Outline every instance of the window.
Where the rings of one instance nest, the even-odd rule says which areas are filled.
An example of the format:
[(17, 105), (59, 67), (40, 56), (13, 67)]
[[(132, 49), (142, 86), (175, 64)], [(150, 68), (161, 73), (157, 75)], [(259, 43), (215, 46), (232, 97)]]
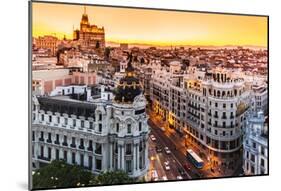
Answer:
[(56, 160), (59, 160), (59, 149), (56, 149)]
[(81, 120), (81, 127), (84, 128), (84, 122), (85, 121)]
[(48, 159), (51, 159), (51, 149), (52, 148), (48, 147)]
[(44, 156), (44, 147), (42, 145), (40, 148), (40, 155), (42, 159)]
[(51, 133), (48, 133), (48, 138), (47, 142), (51, 143), (49, 142), (53, 141), (51, 139)]
[(230, 107), (233, 108), (233, 103), (231, 103)]
[(126, 172), (130, 173), (131, 171), (132, 173), (132, 161), (130, 160), (126, 160)]
[(32, 141), (35, 141), (35, 133), (36, 132), (32, 131)]
[(116, 123), (116, 131), (118, 134), (119, 130), (119, 123)]
[(68, 119), (66, 118), (64, 118), (64, 125), (67, 125), (68, 123)]
[(99, 121), (102, 121), (102, 114), (99, 114)]
[(42, 141), (44, 141), (44, 133), (45, 132), (41, 131), (41, 135), (39, 140)]
[(216, 101), (215, 103), (215, 107), (218, 107), (218, 103)]
[(76, 160), (75, 158), (75, 154), (76, 153), (72, 152), (72, 164), (75, 164)]
[(255, 162), (255, 155), (251, 154), (251, 161), (254, 162)]
[(93, 151), (93, 141), (91, 140), (89, 140), (89, 144), (88, 149), (89, 151)]
[(89, 128), (92, 129), (93, 129), (93, 122), (89, 122)]
[(254, 174), (255, 174), (255, 169), (253, 165), (251, 165), (251, 173)]
[(264, 167), (265, 165), (264, 159), (261, 158), (261, 166)]
[(58, 144), (59, 144), (59, 134), (56, 134), (56, 139), (55, 143)]
[(127, 124), (127, 133), (130, 134), (131, 134), (131, 124)]
[(217, 135), (217, 130), (215, 130), (215, 135)]
[(73, 125), (75, 128), (76, 124), (76, 119), (73, 119)]
[(79, 148), (82, 149), (84, 149), (84, 141), (81, 137), (80, 141), (80, 145)]
[(247, 160), (249, 157), (249, 153), (250, 152), (246, 151), (246, 156)]
[(76, 147), (75, 141), (75, 137), (72, 137), (72, 140), (71, 147)]
[(97, 154), (102, 154), (102, 145), (100, 143), (96, 143), (96, 147), (95, 152)]
[(131, 144), (127, 144), (126, 147), (126, 155), (131, 155), (132, 153), (132, 151), (131, 146), (132, 148)]
[(139, 122), (139, 131), (142, 131), (142, 122)]
[(67, 151), (64, 151), (64, 160), (67, 161)]
[(92, 169), (93, 163), (93, 157), (92, 156), (88, 156), (88, 168), (91, 169)]
[(253, 142), (253, 148), (256, 148), (256, 144), (257, 143)]
[(63, 145), (67, 146), (67, 137), (68, 136), (64, 135), (64, 140)]
[(41, 117), (41, 121), (44, 121), (44, 114), (42, 114)]
[(99, 134), (100, 133), (102, 132), (102, 125), (103, 124), (99, 123), (98, 130)]
[(60, 121), (60, 117), (57, 117), (57, 122), (59, 125)]
[(265, 156), (263, 155), (265, 155), (265, 151), (264, 147), (261, 147), (261, 155)]
[(100, 159), (96, 159), (96, 170), (99, 170), (100, 171), (102, 167), (102, 161)]
[(51, 124), (52, 120), (52, 116), (49, 116), (49, 121)]
[(80, 164), (83, 168), (84, 164), (84, 155), (82, 154), (80, 154)]
[(226, 104), (224, 102), (223, 107), (224, 108), (226, 108)]

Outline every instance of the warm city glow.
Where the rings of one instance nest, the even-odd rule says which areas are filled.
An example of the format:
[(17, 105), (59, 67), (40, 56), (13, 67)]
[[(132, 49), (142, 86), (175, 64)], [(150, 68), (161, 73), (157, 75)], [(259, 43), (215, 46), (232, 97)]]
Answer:
[[(244, 16), (216, 14), (164, 11), (137, 9), (103, 7), (91, 6), (87, 6), (87, 12), (91, 24), (94, 24), (105, 28), (106, 38), (107, 42), (144, 44), (157, 45), (214, 45), (240, 45), (267, 46), (267, 17)], [(80, 21), (84, 10), (82, 6), (61, 4), (33, 3), (33, 36), (36, 37), (44, 35), (54, 35), (61, 38), (65, 35), (72, 40), (72, 34), (73, 28), (79, 28)]]

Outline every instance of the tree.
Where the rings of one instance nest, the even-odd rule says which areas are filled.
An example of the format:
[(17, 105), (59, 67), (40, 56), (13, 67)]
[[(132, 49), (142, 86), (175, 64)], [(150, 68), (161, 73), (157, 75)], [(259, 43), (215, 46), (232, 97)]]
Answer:
[(94, 178), (91, 172), (85, 170), (81, 167), (77, 165), (71, 165), (62, 160), (54, 160), (49, 164), (35, 171), (33, 175), (33, 189), (46, 188), (56, 188), (69, 187), (84, 186), (89, 185), (90, 181)]
[(134, 181), (134, 179), (129, 177), (127, 173), (123, 171), (117, 170), (119, 171), (110, 171), (103, 173), (103, 172), (99, 175), (94, 178), (92, 183), (94, 184), (92, 185), (107, 185), (118, 184), (133, 183)]

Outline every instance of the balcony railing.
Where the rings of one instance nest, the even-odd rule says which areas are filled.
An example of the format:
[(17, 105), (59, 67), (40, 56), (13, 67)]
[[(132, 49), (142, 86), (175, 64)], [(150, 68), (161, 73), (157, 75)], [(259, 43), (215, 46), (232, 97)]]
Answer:
[(44, 142), (44, 138), (40, 137), (39, 140), (39, 141)]
[(63, 142), (62, 145), (64, 146), (68, 146), (67, 142)]
[(59, 145), (61, 143), (57, 140), (55, 140), (54, 143), (55, 144)]
[(86, 148), (82, 145), (79, 145), (79, 149), (84, 150)]
[(50, 161), (51, 159), (47, 157), (42, 156), (38, 156), (38, 160), (39, 159), (47, 161)]
[(71, 143), (73, 144), (69, 145), (73, 148), (76, 148), (76, 144)]
[(48, 139), (47, 140), (46, 142), (48, 143), (52, 143), (52, 140)]

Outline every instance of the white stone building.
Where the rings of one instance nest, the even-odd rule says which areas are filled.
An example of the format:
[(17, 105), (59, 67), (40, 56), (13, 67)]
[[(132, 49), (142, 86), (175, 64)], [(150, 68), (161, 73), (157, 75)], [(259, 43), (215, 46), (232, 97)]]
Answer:
[(193, 67), (189, 67), (188, 71), (174, 72), (170, 72), (173, 70), (167, 70), (162, 73), (158, 71), (152, 76), (151, 85), (151, 97), (154, 111), (160, 115), (162, 119), (167, 121), (170, 127), (175, 128), (178, 132), (186, 134), (187, 140), (199, 146), (201, 151), (206, 154), (213, 166), (222, 166), (229, 169), (234, 169), (242, 154), (240, 151), (242, 144), (243, 127), (245, 126), (245, 115), (252, 103), (250, 86), (242, 79), (232, 77), (231, 73), (224, 69), (219, 68), (207, 71)]
[(244, 161), (243, 165), (244, 173), (247, 175), (255, 175), (268, 174), (268, 132), (267, 125), (265, 122), (265, 118), (262, 111), (255, 113), (251, 113), (247, 121), (247, 125), (245, 129), (244, 146), (244, 153), (243, 157)]
[[(123, 170), (129, 174), (129, 176), (138, 178), (144, 176), (149, 168), (148, 149), (148, 139), (149, 127), (147, 124), (147, 116), (145, 111), (146, 101), (140, 90), (140, 85), (137, 78), (136, 79), (130, 63), (126, 70), (127, 75), (121, 79), (120, 86), (118, 86), (113, 100), (112, 98), (113, 94), (102, 87), (101, 97), (97, 99), (92, 99), (95, 97), (88, 86), (58, 87), (51, 93), (51, 96), (33, 96), (33, 109), (32, 113), (33, 117), (32, 130), (32, 158), (33, 168), (39, 168), (42, 164), (47, 163), (55, 159), (62, 159), (71, 164), (78, 164), (96, 174), (106, 171)], [(66, 93), (69, 90), (74, 92), (62, 94), (63, 89)]]

